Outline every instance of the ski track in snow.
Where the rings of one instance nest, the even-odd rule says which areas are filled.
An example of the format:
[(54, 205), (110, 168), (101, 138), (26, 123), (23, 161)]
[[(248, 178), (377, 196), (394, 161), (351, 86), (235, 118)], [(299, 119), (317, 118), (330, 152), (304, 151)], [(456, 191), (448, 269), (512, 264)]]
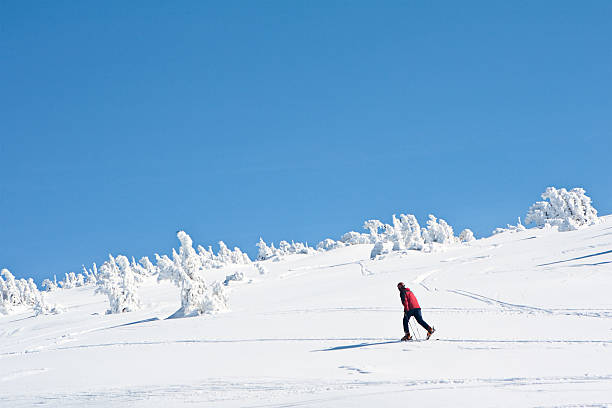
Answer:
[(509, 303), (498, 300), (471, 292), (463, 290), (454, 289), (450, 289), (446, 291), (449, 292), (464, 296), (492, 305), (497, 305), (503, 308), (515, 311), (534, 313), (542, 313), (559, 315), (576, 316), (600, 318), (612, 318), (612, 311), (608, 310), (603, 310), (596, 312), (573, 311), (572, 309), (548, 309), (524, 305)]
[(440, 269), (434, 269), (430, 271), (419, 275), (413, 280), (412, 279), (412, 283), (417, 284), (421, 286), (429, 292), (431, 291), (429, 287), (425, 285), (424, 281), (434, 274), (440, 271), (438, 270)]

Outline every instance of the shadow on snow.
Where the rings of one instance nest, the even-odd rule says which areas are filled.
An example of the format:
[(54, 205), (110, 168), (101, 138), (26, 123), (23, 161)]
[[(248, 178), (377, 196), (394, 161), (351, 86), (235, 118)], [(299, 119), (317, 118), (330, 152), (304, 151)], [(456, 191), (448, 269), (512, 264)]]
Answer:
[(398, 343), (401, 341), (399, 340), (393, 340), (389, 341), (379, 342), (367, 343), (363, 343), (348, 345), (338, 346), (326, 349), (317, 350), (313, 350), (317, 352), (322, 351), (333, 351), (349, 349), (359, 348), (371, 346), (382, 345), (387, 344)]
[(579, 257), (577, 257), (565, 260), (558, 261), (547, 263), (536, 265), (538, 267), (551, 265), (561, 263), (588, 258), (607, 254), (612, 253), (612, 250), (607, 250), (609, 251), (605, 251), (588, 255)]

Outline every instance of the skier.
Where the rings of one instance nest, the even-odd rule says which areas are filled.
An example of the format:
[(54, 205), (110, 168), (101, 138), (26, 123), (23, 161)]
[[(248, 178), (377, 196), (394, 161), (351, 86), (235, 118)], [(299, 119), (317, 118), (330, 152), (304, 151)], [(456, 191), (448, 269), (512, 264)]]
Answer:
[(415, 296), (411, 290), (405, 287), (404, 283), (400, 282), (397, 286), (400, 293), (401, 301), (404, 307), (403, 327), (405, 335), (400, 341), (406, 341), (411, 340), (411, 336), (409, 332), (409, 320), (413, 315), (417, 321), (427, 332), (427, 340), (435, 332), (434, 328), (429, 326), (422, 318), (421, 309)]

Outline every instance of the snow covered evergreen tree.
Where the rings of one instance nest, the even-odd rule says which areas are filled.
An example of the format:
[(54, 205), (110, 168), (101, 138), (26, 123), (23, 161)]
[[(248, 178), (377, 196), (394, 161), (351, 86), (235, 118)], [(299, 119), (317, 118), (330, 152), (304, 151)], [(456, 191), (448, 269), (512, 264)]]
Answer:
[(2, 269), (0, 273), (0, 296), (2, 300), (1, 307), (2, 305), (2, 312), (6, 314), (10, 313), (14, 308), (22, 303), (21, 298), (21, 294), (19, 288), (15, 279), (11, 272), (7, 269)]
[(46, 304), (43, 294), (38, 289), (32, 278), (27, 279), (16, 279), (8, 269), (3, 269), (0, 273), (0, 313), (6, 314), (10, 313), (20, 306), (29, 307), (33, 309), (36, 315), (47, 313), (52, 310)]
[(303, 243), (293, 241), (290, 243), (284, 240), (280, 241), (278, 249), (272, 243), (269, 247), (261, 237), (259, 243), (255, 245), (259, 248), (257, 260), (260, 261), (275, 258), (278, 260), (284, 256), (296, 254), (309, 254), (317, 252), (314, 249)]
[(85, 281), (85, 285), (94, 285), (94, 287), (97, 283), (97, 267), (96, 263), (93, 263), (93, 267), (90, 271), (84, 268)]
[(350, 245), (367, 244), (371, 243), (371, 237), (367, 234), (365, 234), (353, 231), (349, 231), (341, 236), (340, 241), (346, 245)]
[(436, 243), (443, 244), (450, 244), (458, 242), (458, 238), (454, 236), (453, 228), (443, 219), (438, 219), (434, 216), (430, 214), (427, 223), (427, 228), (422, 228), (422, 236), (425, 243), (428, 244)]
[(233, 262), (233, 258), (232, 253), (222, 240), (218, 242), (220, 248), (217, 256), (219, 261), (222, 263), (224, 263), (228, 264)]
[(345, 246), (345, 243), (341, 241), (335, 241), (329, 238), (326, 239), (318, 243), (317, 248), (318, 251), (326, 251), (343, 247)]
[(389, 239), (393, 242), (393, 250), (397, 251), (406, 249), (411, 250), (421, 250), (423, 247), (424, 241), (421, 235), (421, 228), (415, 216), (411, 214), (400, 214), (399, 219), (393, 214), (393, 231)]
[(57, 284), (52, 281), (49, 279), (44, 279), (42, 282), (42, 287), (43, 287), (45, 291), (49, 292), (57, 289), (58, 288)]
[(368, 230), (369, 232), (370, 239), (370, 243), (375, 243), (380, 240), (379, 234), (379, 230), (383, 229), (384, 225), (381, 221), (377, 220), (368, 220), (364, 222), (363, 228)]
[(468, 229), (463, 231), (461, 237), (454, 236), (453, 228), (445, 221), (430, 215), (426, 228), (421, 228), (415, 216), (411, 214), (400, 214), (399, 218), (393, 215), (393, 225), (386, 224), (378, 220), (367, 220), (364, 224), (364, 229), (368, 230), (370, 234), (362, 234), (352, 231), (343, 235), (341, 241), (336, 241), (329, 239), (320, 242), (317, 246), (318, 251), (325, 251), (338, 248), (343, 246), (370, 243), (375, 243), (376, 247), (371, 250), (374, 258), (382, 254), (381, 251), (387, 251), (389, 245), (382, 245), (391, 242), (393, 251), (418, 250), (431, 251), (435, 246), (455, 244), (461, 242), (468, 242), (474, 239), (473, 233)]
[(465, 229), (463, 230), (462, 230), (459, 236), (459, 239), (460, 241), (465, 243), (470, 242), (475, 240), (475, 238), (473, 232), (469, 229)]
[(157, 275), (158, 271), (157, 267), (153, 264), (147, 256), (141, 258), (139, 262), (144, 271), (143, 274), (145, 276), (152, 276)]
[(546, 225), (557, 226), (560, 231), (566, 231), (575, 230), (584, 225), (592, 225), (598, 222), (597, 211), (591, 204), (591, 198), (586, 196), (584, 188), (574, 188), (568, 192), (565, 188), (557, 189), (549, 186), (541, 196), (545, 201), (541, 201), (537, 202), (531, 206), (525, 219), (526, 224), (534, 223), (540, 228)]
[[(178, 254), (174, 249), (172, 261), (166, 256), (156, 255), (159, 271), (158, 280), (169, 280), (181, 289), (181, 308), (172, 316), (177, 317), (183, 317), (216, 312), (227, 308), (228, 300), (222, 285), (218, 282), (208, 284), (203, 275), (205, 270), (203, 260), (193, 248), (193, 243), (189, 235), (183, 231), (178, 231), (177, 236), (181, 244)], [(228, 256), (227, 251), (223, 255)]]
[(28, 291), (23, 302), (32, 307), (36, 315), (45, 314), (50, 312), (57, 313), (57, 310), (48, 306), (44, 298), (44, 294), (39, 291), (37, 287), (32, 278), (29, 278), (27, 281)]
[(237, 247), (232, 250), (231, 251), (223, 241), (219, 241), (219, 252), (215, 254), (209, 245), (207, 249), (200, 245), (197, 248), (197, 254), (201, 261), (203, 267), (207, 269), (220, 268), (234, 264), (249, 264), (251, 261), (247, 254), (243, 252)]
[(107, 314), (121, 313), (134, 311), (140, 309), (140, 301), (137, 293), (137, 289), (141, 279), (134, 272), (127, 257), (120, 255), (114, 258), (109, 254), (109, 260), (104, 263), (99, 269), (96, 293), (102, 293), (107, 296), (110, 304)]
[(65, 279), (58, 283), (61, 288), (65, 289), (69, 289), (77, 287), (81, 287), (85, 285), (85, 277), (82, 273), (76, 274), (73, 272), (69, 272), (65, 274)]

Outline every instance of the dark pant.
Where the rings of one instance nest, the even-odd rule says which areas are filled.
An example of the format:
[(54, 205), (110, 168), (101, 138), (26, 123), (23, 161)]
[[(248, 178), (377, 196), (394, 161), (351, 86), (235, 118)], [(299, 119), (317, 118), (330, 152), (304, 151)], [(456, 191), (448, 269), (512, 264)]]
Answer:
[(423, 328), (429, 332), (431, 331), (431, 327), (423, 320), (420, 308), (415, 308), (404, 312), (403, 323), (404, 331), (407, 335), (409, 332), (409, 321), (410, 317), (414, 316), (417, 321)]

